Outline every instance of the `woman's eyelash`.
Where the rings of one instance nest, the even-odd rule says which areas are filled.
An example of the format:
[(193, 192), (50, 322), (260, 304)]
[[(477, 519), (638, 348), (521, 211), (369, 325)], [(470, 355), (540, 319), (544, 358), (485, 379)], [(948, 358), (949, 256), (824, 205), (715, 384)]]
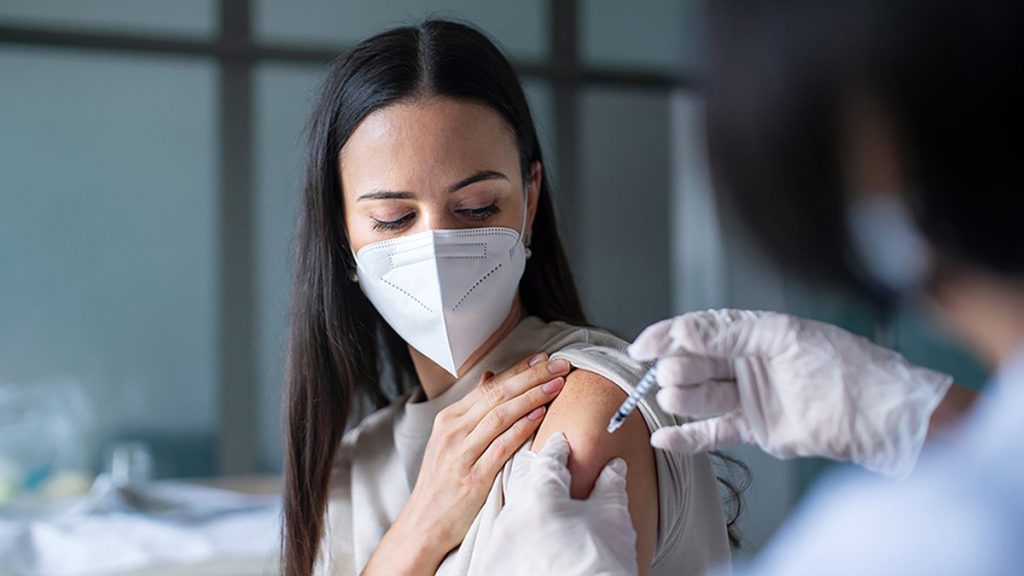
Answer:
[[(501, 212), (496, 202), (490, 205), (479, 208), (466, 208), (455, 211), (469, 218), (476, 220), (483, 220)], [(390, 221), (380, 220), (373, 218), (374, 223), (372, 227), (376, 231), (391, 231), (401, 229), (415, 216), (415, 212), (411, 212), (398, 219)]]
[(384, 221), (373, 218), (374, 222), (373, 229), (377, 231), (390, 230), (394, 230), (402, 228), (406, 224), (413, 218), (414, 214), (415, 213), (411, 212), (396, 220), (390, 221)]
[(464, 209), (457, 210), (457, 212), (477, 220), (482, 220), (501, 212), (496, 203), (492, 203), (491, 205), (480, 208)]

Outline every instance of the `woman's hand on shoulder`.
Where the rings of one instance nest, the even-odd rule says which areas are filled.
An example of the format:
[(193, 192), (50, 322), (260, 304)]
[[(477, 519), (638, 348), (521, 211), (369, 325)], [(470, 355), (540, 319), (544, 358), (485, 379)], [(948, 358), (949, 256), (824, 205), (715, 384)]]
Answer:
[(641, 575), (645, 574), (651, 565), (657, 536), (658, 514), (658, 486), (654, 453), (649, 441), (650, 433), (639, 410), (629, 416), (620, 430), (611, 435), (606, 430), (609, 420), (626, 397), (626, 393), (611, 381), (593, 372), (577, 369), (570, 373), (563, 390), (551, 405), (532, 445), (532, 451), (538, 451), (552, 434), (558, 431), (564, 432), (572, 449), (567, 463), (572, 476), (571, 491), (572, 498), (587, 498), (601, 472), (609, 461), (618, 457), (626, 461), (629, 471), (627, 486), (630, 514), (637, 533), (637, 557)]
[(498, 473), (506, 462), (540, 427), (547, 405), (559, 395), (571, 366), (564, 360), (549, 361), (546, 355), (540, 353), (497, 375), (485, 374), (477, 388), (439, 413), (436, 418), (416, 483), (404, 508), (373, 554), (363, 574), (433, 574), (446, 554), (461, 543), (473, 520), (481, 508)]

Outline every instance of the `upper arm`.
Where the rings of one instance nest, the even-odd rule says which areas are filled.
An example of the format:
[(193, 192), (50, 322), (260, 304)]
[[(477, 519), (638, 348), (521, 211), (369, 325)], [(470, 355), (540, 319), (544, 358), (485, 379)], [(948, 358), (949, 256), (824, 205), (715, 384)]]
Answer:
[(627, 395), (623, 390), (607, 379), (592, 372), (577, 369), (570, 373), (563, 389), (552, 403), (537, 433), (532, 449), (539, 450), (550, 435), (559, 431), (565, 433), (570, 445), (569, 469), (572, 475), (571, 495), (575, 498), (584, 498), (589, 495), (600, 472), (609, 460), (620, 456), (627, 462), (627, 489), (630, 513), (637, 533), (637, 557), (641, 574), (645, 574), (651, 565), (657, 536), (658, 514), (658, 491), (654, 453), (649, 441), (649, 432), (642, 416), (638, 411), (629, 416), (621, 428), (614, 435), (606, 432), (607, 423)]

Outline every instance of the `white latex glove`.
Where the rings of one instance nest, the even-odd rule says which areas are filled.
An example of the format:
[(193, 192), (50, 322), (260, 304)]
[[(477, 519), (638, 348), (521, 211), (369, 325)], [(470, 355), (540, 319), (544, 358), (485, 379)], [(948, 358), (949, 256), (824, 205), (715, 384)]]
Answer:
[(664, 409), (683, 416), (707, 419), (657, 430), (650, 441), (656, 447), (683, 452), (704, 451), (735, 443), (750, 443), (777, 457), (814, 456), (850, 461), (874, 471), (901, 478), (913, 469), (926, 436), (930, 416), (952, 383), (950, 376), (911, 365), (902, 356), (834, 326), (777, 313), (734, 310), (694, 312), (661, 322), (646, 329), (629, 348), (630, 355), (641, 361), (658, 359), (657, 380), (661, 388), (656, 398)]
[(577, 575), (634, 576), (638, 573), (636, 555), (636, 535), (628, 509), (625, 460), (617, 458), (608, 463), (600, 474), (588, 499), (580, 500), (570, 498), (571, 477), (567, 465), (570, 447), (563, 433), (552, 434), (538, 453), (522, 452), (515, 457), (510, 478), (506, 486), (506, 503), (498, 516), (482, 553), (481, 563), (487, 574), (516, 576)]

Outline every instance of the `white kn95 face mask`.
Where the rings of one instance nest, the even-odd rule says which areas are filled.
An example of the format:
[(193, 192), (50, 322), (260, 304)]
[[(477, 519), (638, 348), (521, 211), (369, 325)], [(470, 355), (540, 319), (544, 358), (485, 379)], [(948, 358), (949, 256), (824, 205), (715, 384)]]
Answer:
[[(404, 341), (456, 377), (458, 369), (495, 331), (508, 316), (528, 257), (521, 231), (503, 227), (488, 227), (451, 230), (431, 230), (366, 245), (355, 254), (360, 288), (384, 319)], [(523, 230), (526, 218), (524, 209)]]

